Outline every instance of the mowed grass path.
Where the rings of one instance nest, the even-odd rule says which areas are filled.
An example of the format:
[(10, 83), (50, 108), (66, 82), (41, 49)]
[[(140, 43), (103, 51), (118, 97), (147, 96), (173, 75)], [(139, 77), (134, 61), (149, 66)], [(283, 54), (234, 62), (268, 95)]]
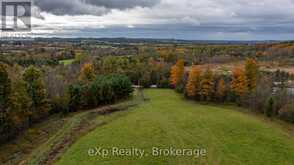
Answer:
[[(238, 111), (233, 108), (216, 107), (209, 105), (201, 105), (191, 101), (186, 100), (181, 96), (170, 90), (146, 90), (145, 94), (151, 100), (127, 112), (120, 112), (104, 117), (98, 117), (97, 120), (104, 120), (109, 122), (83, 137), (72, 146), (57, 163), (60, 165), (90, 165), (94, 164), (135, 165), (139, 164), (154, 165), (163, 165), (167, 164), (182, 165), (197, 164), (220, 165), (237, 165), (241, 164), (252, 165), (294, 165), (294, 138), (282, 130), (277, 125), (269, 123), (256, 117)], [(88, 155), (88, 149), (95, 147), (100, 147), (110, 149), (113, 147), (128, 148), (133, 147), (144, 149), (149, 155), (142, 158), (136, 157), (129, 157), (109, 156), (103, 159), (100, 155), (92, 157)], [(207, 156), (198, 158), (188, 156), (167, 157), (163, 156), (158, 157), (150, 156), (152, 147), (167, 148), (171, 147), (183, 149), (196, 148), (203, 148), (207, 150)]]

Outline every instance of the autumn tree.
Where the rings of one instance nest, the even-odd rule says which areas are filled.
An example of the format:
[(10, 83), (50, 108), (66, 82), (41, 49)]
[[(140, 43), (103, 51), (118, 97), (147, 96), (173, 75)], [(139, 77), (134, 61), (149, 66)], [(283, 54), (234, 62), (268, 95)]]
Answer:
[(173, 66), (172, 66), (171, 70), (170, 83), (173, 87), (177, 87), (180, 83), (182, 83), (183, 78), (184, 74), (184, 61), (180, 59), (181, 60), (178, 60), (176, 64)]
[(79, 79), (81, 81), (91, 81), (95, 79), (95, 71), (93, 65), (94, 64), (88, 63), (87, 63), (83, 65), (80, 72)]
[(160, 57), (164, 59), (165, 62), (172, 63), (176, 61), (177, 57), (176, 51), (176, 47), (174, 46), (170, 48), (169, 47), (167, 48), (160, 48), (160, 50), (156, 51), (159, 53)]
[(151, 72), (150, 68), (152, 68), (147, 64), (140, 62), (138, 63), (137, 63), (136, 67), (136, 71), (134, 72), (137, 72), (138, 80), (138, 85), (148, 88), (149, 87), (152, 85), (151, 78)]
[(6, 108), (7, 108), (9, 97), (11, 89), (11, 82), (9, 78), (8, 73), (6, 69), (6, 66), (5, 65), (0, 63), (0, 107), (5, 109)]
[(193, 67), (189, 73), (188, 81), (186, 87), (186, 93), (188, 97), (196, 98), (197, 97), (200, 90), (201, 73), (201, 71), (195, 66), (193, 66)]
[(32, 101), (30, 97), (28, 95), (26, 88), (26, 83), (22, 80), (18, 80), (14, 82), (13, 81), (12, 88), (13, 86), (10, 97), (9, 113), (9, 117), (13, 123), (14, 126), (16, 127), (20, 127), (24, 125), (27, 125), (29, 121), (28, 120), (29, 116), (32, 115), (31, 107)]
[(237, 96), (239, 97), (237, 98), (240, 98), (246, 94), (247, 90), (247, 83), (245, 74), (243, 70), (239, 68), (235, 68), (233, 72), (232, 79), (231, 83), (230, 84), (231, 91)]
[(226, 86), (225, 82), (223, 78), (221, 78), (218, 82), (216, 87), (216, 91), (215, 93), (216, 97), (218, 100), (223, 102), (226, 94)]
[(33, 119), (37, 119), (47, 113), (49, 109), (47, 99), (46, 100), (47, 95), (44, 83), (42, 79), (42, 74), (40, 70), (32, 66), (30, 66), (30, 67), (26, 69), (23, 75), (23, 80), (25, 81), (26, 85), (26, 89), (29, 96), (32, 101), (32, 115), (31, 117), (35, 118)]
[(213, 92), (214, 85), (213, 78), (213, 74), (212, 70), (208, 68), (204, 73), (201, 80), (200, 85), (200, 95), (203, 101), (204, 100), (210, 100), (212, 96)]
[(152, 79), (154, 83), (155, 84), (160, 88), (167, 88), (169, 87), (169, 83), (170, 69), (169, 64), (165, 63), (162, 59), (160, 60), (156, 60), (158, 61), (152, 60), (154, 61), (149, 62), (149, 65), (152, 71)]
[(246, 60), (245, 68), (245, 72), (248, 88), (249, 91), (251, 92), (256, 89), (257, 81), (258, 69), (258, 65), (256, 60), (252, 58)]
[(9, 100), (9, 96), (11, 91), (11, 82), (8, 75), (5, 65), (0, 63), (0, 139), (1, 141), (6, 132), (9, 128), (8, 113), (7, 109)]

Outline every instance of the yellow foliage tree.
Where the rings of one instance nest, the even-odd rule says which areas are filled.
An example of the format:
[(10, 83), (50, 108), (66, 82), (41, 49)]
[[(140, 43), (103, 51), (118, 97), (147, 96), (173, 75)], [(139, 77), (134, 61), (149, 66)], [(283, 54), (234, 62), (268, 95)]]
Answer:
[(195, 66), (194, 65), (192, 69), (189, 73), (188, 81), (186, 86), (186, 90), (187, 96), (192, 97), (196, 97), (194, 96), (198, 95), (200, 87), (201, 75), (201, 71)]
[(89, 63), (87, 63), (83, 65), (81, 69), (80, 75), (79, 76), (79, 80), (82, 81), (91, 81), (95, 79), (95, 72), (93, 64)]
[(217, 86), (216, 93), (215, 93), (217, 98), (222, 101), (223, 101), (224, 98), (226, 93), (226, 87), (225, 82), (223, 78), (221, 78), (218, 82)]
[(171, 86), (172, 84), (175, 88), (183, 79), (184, 71), (184, 61), (182, 60), (178, 60), (176, 64), (173, 67), (172, 65), (171, 72), (170, 80)]
[(241, 97), (245, 95), (247, 91), (247, 83), (245, 74), (243, 70), (239, 68), (237, 68), (233, 71), (233, 75), (232, 80), (230, 86), (230, 87), (233, 93), (234, 92), (237, 96)]
[(202, 77), (200, 85), (201, 85), (200, 95), (203, 100), (207, 100), (211, 99), (211, 97), (213, 93), (214, 82), (213, 81), (213, 74), (212, 70), (208, 68), (205, 72), (203, 76)]

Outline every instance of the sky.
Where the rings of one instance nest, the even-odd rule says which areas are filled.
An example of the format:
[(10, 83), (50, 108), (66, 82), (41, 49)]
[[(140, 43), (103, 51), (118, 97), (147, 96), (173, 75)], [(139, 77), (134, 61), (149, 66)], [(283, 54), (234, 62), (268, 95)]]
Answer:
[(39, 37), (92, 37), (96, 38), (105, 37), (155, 38), (181, 39), (194, 40), (294, 40), (294, 0), (34, 0), (32, 24), (32, 35)]

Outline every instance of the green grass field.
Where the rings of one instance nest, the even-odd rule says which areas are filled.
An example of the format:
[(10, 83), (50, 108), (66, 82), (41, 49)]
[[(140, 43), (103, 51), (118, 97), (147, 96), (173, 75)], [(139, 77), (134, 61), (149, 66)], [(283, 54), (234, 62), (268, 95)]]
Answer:
[(65, 65), (69, 65), (73, 63), (75, 60), (76, 59), (66, 59), (68, 60), (63, 60), (59, 61), (59, 64)]
[[(102, 126), (97, 127), (95, 130), (78, 140), (62, 157), (56, 164), (62, 165), (73, 164), (85, 165), (94, 164), (116, 164), (120, 165), (143, 164), (169, 164), (182, 165), (197, 164), (236, 165), (240, 164), (253, 165), (275, 165), (279, 164), (284, 165), (294, 165), (294, 138), (286, 131), (282, 130), (278, 124), (273, 124), (256, 116), (241, 112), (232, 107), (205, 105), (201, 105), (191, 101), (186, 100), (181, 96), (170, 90), (146, 90), (145, 94), (150, 100), (128, 111), (119, 112), (106, 116), (100, 116), (95, 120), (106, 120), (111, 121)], [(94, 156), (88, 156), (88, 150), (95, 147), (101, 147), (109, 150), (113, 147), (126, 148), (134, 147), (145, 150), (146, 154), (142, 158), (135, 156), (107, 156), (103, 159), (100, 155)], [(151, 152), (152, 147), (167, 148), (171, 147), (181, 149), (206, 149), (206, 156), (199, 157), (187, 156), (152, 156)]]

